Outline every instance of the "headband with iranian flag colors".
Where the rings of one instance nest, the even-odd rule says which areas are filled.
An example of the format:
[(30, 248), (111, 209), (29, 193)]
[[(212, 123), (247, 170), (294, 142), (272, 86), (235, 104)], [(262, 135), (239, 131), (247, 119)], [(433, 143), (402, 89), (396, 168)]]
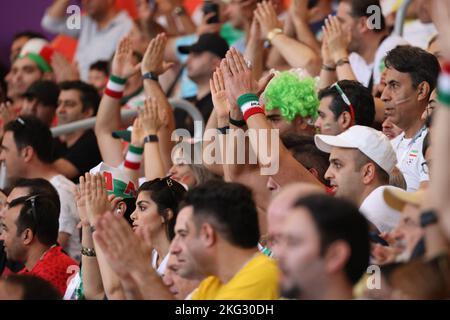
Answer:
[(37, 38), (33, 38), (26, 42), (21, 51), (19, 55), (19, 59), (27, 57), (36, 63), (40, 70), (45, 73), (53, 71), (51, 64), (52, 57), (55, 51), (46, 40)]

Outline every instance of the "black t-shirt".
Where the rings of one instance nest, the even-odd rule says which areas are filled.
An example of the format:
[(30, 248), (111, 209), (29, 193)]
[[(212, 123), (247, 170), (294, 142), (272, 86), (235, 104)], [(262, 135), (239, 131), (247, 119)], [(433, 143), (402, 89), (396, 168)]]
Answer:
[[(211, 93), (208, 94), (198, 101), (196, 97), (189, 98), (185, 99), (187, 100), (195, 105), (202, 115), (204, 120), (205, 126), (213, 109), (213, 105)], [(193, 137), (194, 129), (194, 124), (192, 119), (187, 112), (183, 111), (185, 110), (176, 109), (174, 113), (177, 128), (183, 128), (188, 130)]]
[(55, 148), (57, 149), (56, 154), (61, 158), (65, 159), (74, 165), (78, 170), (79, 174), (71, 180), (77, 184), (79, 181), (79, 177), (91, 169), (99, 164), (102, 160), (100, 152), (98, 146), (96, 137), (94, 131), (89, 129), (77, 140), (75, 144), (68, 148), (64, 145), (63, 146), (55, 144)]

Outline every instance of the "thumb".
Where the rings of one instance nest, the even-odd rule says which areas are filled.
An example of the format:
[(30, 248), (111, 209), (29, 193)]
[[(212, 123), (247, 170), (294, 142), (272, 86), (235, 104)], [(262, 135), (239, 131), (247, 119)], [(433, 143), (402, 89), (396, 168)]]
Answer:
[(261, 95), (270, 81), (274, 76), (274, 73), (270, 72), (270, 73), (261, 78), (258, 82), (258, 95)]
[(168, 62), (163, 62), (163, 68), (164, 72), (165, 72), (170, 69), (176, 64), (172, 62), (166, 63)]

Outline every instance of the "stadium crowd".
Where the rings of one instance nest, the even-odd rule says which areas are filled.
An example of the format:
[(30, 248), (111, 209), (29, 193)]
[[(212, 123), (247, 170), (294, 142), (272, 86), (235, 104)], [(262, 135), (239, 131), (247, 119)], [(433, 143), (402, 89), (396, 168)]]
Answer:
[[(190, 0), (132, 0), (137, 17), (117, 8), (115, 0), (82, 0), (79, 28), (69, 28), (67, 10), (71, 0), (54, 0), (42, 16), (41, 27), (56, 36), (70, 36), (78, 41), (72, 57), (36, 30), (25, 30), (15, 35), (10, 48), (10, 69), (1, 79), (0, 97), (1, 173), (0, 212), (0, 299), (130, 300), (149, 299), (165, 300), (386, 299), (450, 299), (450, 163), (450, 34), (450, 0), (413, 0), (407, 12), (403, 35), (394, 32), (395, 15), (404, 0), (201, 0), (193, 10), (185, 9)], [(94, 117), (95, 125), (89, 128), (72, 125)], [(121, 118), (123, 110), (134, 110), (133, 117)], [(61, 125), (69, 129), (55, 133)]]

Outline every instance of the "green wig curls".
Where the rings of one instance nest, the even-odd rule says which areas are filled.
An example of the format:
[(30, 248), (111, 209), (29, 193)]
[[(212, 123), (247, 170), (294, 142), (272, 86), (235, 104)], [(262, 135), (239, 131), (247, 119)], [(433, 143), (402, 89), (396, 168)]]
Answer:
[(317, 112), (319, 104), (319, 101), (316, 89), (316, 81), (314, 78), (300, 74), (295, 70), (279, 72), (269, 83), (263, 95), (263, 99), (265, 104), (265, 109), (269, 111), (278, 108), (282, 117), (286, 120), (290, 122), (298, 116), (305, 118), (309, 118), (313, 119), (317, 118)]

